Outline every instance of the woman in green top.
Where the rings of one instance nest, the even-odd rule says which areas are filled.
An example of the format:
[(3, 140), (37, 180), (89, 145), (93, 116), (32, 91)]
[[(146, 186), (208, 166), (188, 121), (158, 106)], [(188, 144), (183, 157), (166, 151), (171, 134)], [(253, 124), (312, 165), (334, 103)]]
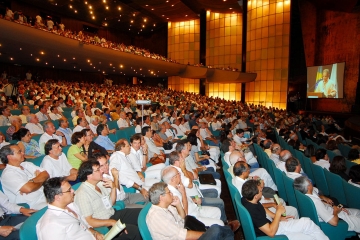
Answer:
[(85, 137), (84, 133), (80, 132), (76, 132), (72, 134), (71, 141), (72, 145), (69, 149), (67, 153), (67, 158), (71, 166), (76, 169), (79, 169), (81, 163), (87, 161), (88, 159), (86, 155), (85, 153), (84, 155), (83, 149), (82, 147), (85, 142)]

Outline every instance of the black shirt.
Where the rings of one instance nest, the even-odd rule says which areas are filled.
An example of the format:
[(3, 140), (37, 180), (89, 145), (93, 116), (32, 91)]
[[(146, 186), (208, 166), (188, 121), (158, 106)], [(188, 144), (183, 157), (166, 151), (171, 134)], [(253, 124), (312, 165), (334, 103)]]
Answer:
[(256, 204), (254, 204), (248, 201), (243, 197), (242, 197), (241, 201), (243, 205), (248, 211), (252, 219), (252, 220), (254, 227), (255, 233), (257, 237), (263, 236), (267, 236), (266, 234), (259, 229), (261, 227), (268, 223), (271, 223), (271, 221), (266, 218), (266, 212), (264, 208), (260, 202), (259, 202)]

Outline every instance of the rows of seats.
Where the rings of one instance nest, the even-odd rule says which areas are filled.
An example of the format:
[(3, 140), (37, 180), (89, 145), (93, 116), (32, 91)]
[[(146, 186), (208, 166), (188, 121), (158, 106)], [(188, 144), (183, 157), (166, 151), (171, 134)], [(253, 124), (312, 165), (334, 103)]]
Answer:
[[(348, 231), (348, 224), (341, 219), (336, 227), (324, 222), (320, 222), (314, 205), (311, 199), (305, 195), (294, 189), (293, 184), (294, 180), (286, 176), (285, 173), (278, 169), (272, 161), (259, 145), (253, 144), (260, 166), (266, 169), (278, 187), (278, 193), (280, 197), (290, 205), (297, 208), (300, 217), (308, 217), (323, 230), (324, 233), (332, 240), (338, 240), (357, 235), (352, 231)], [(278, 136), (275, 129), (275, 134), (283, 149), (289, 150), (300, 162), (303, 167), (304, 172), (313, 180), (314, 184), (322, 191), (324, 195), (328, 195), (336, 198), (339, 202), (348, 207), (360, 209), (360, 203), (358, 200), (360, 197), (360, 189), (344, 180), (339, 176), (330, 172), (327, 170), (313, 164), (309, 158), (305, 157), (303, 153), (294, 149), (285, 142), (282, 138)], [(232, 183), (232, 177), (228, 170), (229, 167), (221, 155), (223, 170), (237, 218), (241, 223), (244, 233), (245, 240), (264, 239), (272, 239), (269, 237), (256, 237), (253, 224), (249, 213), (241, 203), (241, 197), (237, 189)], [(274, 239), (288, 239), (282, 235), (280, 236), (275, 236)]]

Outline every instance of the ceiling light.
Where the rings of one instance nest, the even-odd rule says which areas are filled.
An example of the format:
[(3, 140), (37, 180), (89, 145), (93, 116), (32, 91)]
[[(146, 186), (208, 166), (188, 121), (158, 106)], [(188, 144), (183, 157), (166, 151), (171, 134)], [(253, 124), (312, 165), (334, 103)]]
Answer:
[(89, 5), (89, 9), (92, 9), (92, 7), (93, 6)]
[(32, 54), (29, 55), (32, 56)]
[(87, 4), (87, 1), (85, 1), (85, 4)]
[(69, 5), (70, 8), (72, 8), (72, 5)]
[(147, 7), (150, 5), (145, 5)]
[(92, 63), (89, 64), (92, 65)]
[(133, 20), (129, 21), (132, 23), (133, 23)]
[(38, 59), (37, 57), (36, 61), (40, 61), (39, 57)]
[[(60, 55), (57, 55), (57, 57), (60, 57)], [(32, 55), (32, 54), (31, 53), (31, 55)]]
[(77, 10), (73, 11), (76, 13), (77, 13)]
[(153, 10), (154, 10), (154, 8), (150, 9)]
[(173, 7), (175, 5), (170, 5)]
[(55, 67), (53, 66), (52, 66), (53, 68)]
[(120, 68), (123, 68), (123, 65), (120, 65)]
[(73, 60), (75, 60), (75, 57), (73, 57)]
[(111, 66), (112, 66), (111, 62), (110, 65)]
[(228, 8), (231, 10), (233, 8)]
[(49, 63), (46, 62), (45, 64), (47, 65)]
[(142, 25), (143, 29), (145, 26), (146, 25)]
[(22, 50), (22, 48), (19, 49)]
[(118, 7), (118, 10), (121, 10), (121, 7)]
[(186, 18), (188, 15), (185, 15)]
[(10, 58), (10, 60), (13, 60), (13, 58)]
[(103, 0), (104, 3), (106, 3), (106, 0)]
[(39, 53), (42, 55), (45, 53), (42, 51)]
[(90, 14), (93, 14), (93, 11), (90, 11)]
[(147, 19), (145, 17), (144, 22), (147, 22)]
[(153, 26), (156, 26), (156, 24), (153, 24)]
[(64, 62), (66, 62), (66, 59), (64, 59)]
[(106, 7), (107, 11), (109, 8), (107, 5)]
[(92, 19), (95, 19), (95, 16), (92, 16)]
[(87, 61), (88, 62), (90, 62), (89, 58)]

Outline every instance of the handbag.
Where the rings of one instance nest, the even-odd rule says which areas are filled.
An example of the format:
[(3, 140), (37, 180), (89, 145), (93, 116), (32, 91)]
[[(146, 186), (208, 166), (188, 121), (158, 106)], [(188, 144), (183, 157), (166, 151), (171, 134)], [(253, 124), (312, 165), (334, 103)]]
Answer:
[[(166, 159), (166, 155), (165, 154), (161, 154), (155, 157), (153, 157), (148, 161), (153, 165), (159, 164), (161, 163), (165, 163)], [(159, 156), (163, 156), (164, 160), (159, 157)]]
[(166, 150), (171, 150), (173, 147), (172, 141), (171, 143), (170, 141), (166, 143), (163, 143), (163, 148)]
[(204, 232), (206, 231), (206, 226), (204, 224), (194, 217), (190, 215), (187, 215), (184, 220), (184, 228), (188, 230)]

